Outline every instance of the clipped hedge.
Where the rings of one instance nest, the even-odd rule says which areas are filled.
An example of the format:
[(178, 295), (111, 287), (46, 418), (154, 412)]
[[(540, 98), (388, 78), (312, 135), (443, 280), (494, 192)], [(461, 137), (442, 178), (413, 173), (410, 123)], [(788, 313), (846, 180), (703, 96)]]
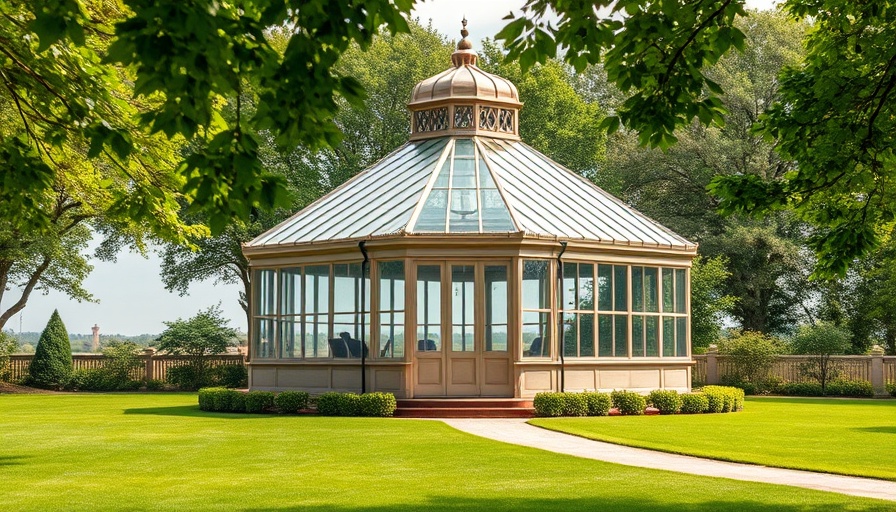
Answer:
[(680, 394), (681, 402), (680, 413), (685, 414), (701, 414), (709, 411), (709, 401), (706, 395), (699, 393)]
[(744, 391), (739, 388), (727, 386), (704, 386), (702, 389), (703, 394), (706, 395), (709, 401), (709, 412), (731, 412), (743, 409), (744, 397)]
[(361, 416), (376, 417), (392, 417), (397, 407), (397, 402), (395, 397), (392, 393), (374, 392), (360, 395), (358, 406), (358, 411)]
[(678, 392), (674, 390), (654, 390), (648, 395), (647, 402), (660, 411), (660, 414), (677, 414), (680, 410), (682, 406), (682, 399)]
[(585, 392), (581, 394), (585, 399), (588, 409), (588, 416), (607, 416), (612, 405), (612, 399), (608, 393), (592, 392)]
[(646, 398), (642, 395), (636, 392), (621, 390), (614, 390), (611, 394), (613, 404), (619, 411), (623, 415), (639, 415), (643, 413), (647, 405)]
[(778, 394), (789, 396), (810, 396), (812, 397), (824, 395), (821, 385), (816, 382), (789, 382), (781, 385), (778, 389)]
[(563, 415), (565, 408), (565, 402), (560, 393), (554, 392), (540, 392), (534, 397), (533, 404), (535, 411), (535, 415), (543, 417), (558, 417)]
[(248, 413), (259, 413), (270, 412), (274, 410), (274, 401), (275, 395), (273, 392), (265, 391), (249, 391), (245, 397), (245, 411)]
[(310, 398), (309, 393), (300, 391), (284, 391), (277, 394), (274, 399), (274, 405), (278, 411), (278, 412), (286, 414), (296, 413), (301, 410), (308, 409)]
[(870, 381), (858, 380), (835, 379), (827, 383), (825, 393), (830, 396), (857, 397), (874, 397), (874, 392), (873, 387)]

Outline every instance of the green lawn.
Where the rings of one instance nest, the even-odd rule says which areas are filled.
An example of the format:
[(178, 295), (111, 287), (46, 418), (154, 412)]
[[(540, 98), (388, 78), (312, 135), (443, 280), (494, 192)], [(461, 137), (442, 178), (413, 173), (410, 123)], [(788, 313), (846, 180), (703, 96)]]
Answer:
[(474, 510), (502, 511), (639, 510), (666, 511), (727, 510), (806, 511), (892, 510), (895, 504), (802, 489), (691, 476), (614, 465), (489, 441), (453, 430), (440, 422), (391, 419), (257, 416), (201, 413), (192, 394), (86, 394), (78, 395), (0, 395), (0, 502), (3, 510), (240, 510), (263, 511), (300, 510), (314, 512), (413, 510), (455, 511)]
[(535, 419), (532, 424), (589, 438), (620, 444), (724, 460), (747, 462), (765, 465), (896, 480), (896, 400), (854, 400), (832, 399), (770, 398), (748, 398), (743, 411), (727, 414), (620, 417)]

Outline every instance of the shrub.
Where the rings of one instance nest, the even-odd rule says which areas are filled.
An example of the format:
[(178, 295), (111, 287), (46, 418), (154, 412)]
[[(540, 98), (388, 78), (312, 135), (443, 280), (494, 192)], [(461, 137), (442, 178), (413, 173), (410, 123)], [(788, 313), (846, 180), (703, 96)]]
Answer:
[(239, 391), (233, 390), (228, 390), (231, 396), (230, 405), (230, 412), (237, 412), (239, 413), (246, 412), (246, 399), (247, 393)]
[(211, 382), (207, 375), (192, 365), (182, 365), (173, 367), (167, 369), (166, 374), (166, 381), (181, 390), (189, 391), (198, 389), (208, 386)]
[(533, 405), (537, 416), (546, 417), (558, 417), (564, 415), (565, 403), (560, 393), (552, 392), (542, 392), (536, 394), (533, 401)]
[(200, 409), (206, 411), (215, 411), (215, 398), (218, 393), (224, 390), (223, 388), (203, 388), (198, 391), (198, 400)]
[(744, 394), (743, 390), (739, 388), (727, 386), (705, 386), (702, 391), (709, 401), (709, 412), (729, 412), (739, 410), (743, 408)]
[(274, 400), (275, 396), (273, 392), (263, 391), (253, 391), (246, 393), (245, 404), (245, 409), (247, 413), (261, 413), (273, 410), (274, 406)]
[(620, 414), (625, 415), (639, 415), (643, 413), (646, 407), (646, 401), (645, 397), (635, 392), (620, 390), (614, 390), (611, 394), (611, 398), (614, 406), (619, 410)]
[(829, 382), (825, 391), (827, 395), (832, 396), (857, 397), (874, 397), (873, 385), (869, 381), (837, 379)]
[(165, 382), (159, 379), (150, 379), (145, 381), (145, 387), (147, 391), (160, 391), (165, 389)]
[(0, 330), (0, 382), (7, 381), (11, 378), (9, 363), (11, 354), (14, 353), (18, 346), (17, 340), (10, 334), (4, 331)]
[(358, 414), (360, 402), (360, 395), (353, 393), (339, 393), (337, 400), (338, 416), (357, 416)]
[(588, 405), (586, 399), (582, 393), (564, 392), (565, 393), (560, 393), (563, 404), (563, 415), (575, 417), (586, 416), (588, 413)]
[(361, 416), (378, 417), (391, 417), (394, 413), (397, 407), (397, 402), (394, 395), (390, 393), (374, 392), (360, 395), (358, 411)]
[(246, 367), (241, 364), (227, 364), (216, 367), (212, 373), (212, 377), (220, 386), (228, 388), (246, 388), (248, 385), (248, 372)]
[(103, 366), (101, 370), (116, 390), (131, 390), (139, 388), (139, 382), (135, 388), (133, 383), (136, 382), (132, 377), (134, 371), (143, 366), (143, 362), (138, 354), (139, 346), (132, 342), (124, 342), (114, 341), (103, 349), (103, 354), (105, 357)]
[(706, 412), (709, 410), (709, 399), (702, 393), (692, 393), (680, 395), (682, 402), (680, 412), (684, 414), (698, 414)]
[(800, 370), (802, 374), (815, 380), (820, 384), (823, 394), (829, 381), (834, 379), (839, 369), (831, 359), (831, 355), (842, 354), (850, 347), (850, 335), (848, 331), (826, 323), (821, 323), (814, 325), (804, 325), (800, 327), (797, 333), (790, 341), (793, 354), (808, 355), (808, 361), (801, 366)]
[(339, 414), (339, 397), (340, 393), (334, 392), (327, 392), (317, 396), (315, 401), (318, 413), (322, 415), (331, 416), (335, 416)]
[(777, 338), (753, 331), (736, 331), (729, 337), (719, 341), (719, 353), (728, 357), (733, 367), (734, 375), (726, 376), (738, 382), (748, 382), (755, 385), (765, 380), (768, 376), (769, 370), (777, 358), (782, 352), (781, 342)]
[(892, 384), (888, 384), (887, 386), (887, 390), (891, 396), (896, 397), (896, 383)]
[(823, 396), (824, 392), (820, 384), (816, 382), (788, 382), (779, 387), (778, 392), (783, 395), (792, 396)]
[(68, 333), (57, 311), (55, 309), (41, 335), (33, 358), (29, 367), (30, 385), (41, 388), (60, 389), (68, 383), (72, 368), (71, 348), (68, 337)]
[(219, 306), (213, 306), (206, 310), (198, 312), (195, 316), (187, 320), (178, 319), (172, 322), (165, 322), (167, 329), (157, 338), (159, 350), (174, 355), (188, 356), (189, 360), (187, 366), (193, 371), (179, 370), (177, 374), (177, 382), (169, 377), (169, 381), (186, 390), (195, 390), (207, 385), (213, 380), (212, 373), (207, 361), (207, 356), (224, 352), (227, 346), (235, 342), (236, 336), (234, 329), (226, 327), (227, 322)]
[(307, 392), (295, 391), (284, 391), (277, 394), (274, 400), (274, 404), (280, 413), (296, 413), (301, 410), (309, 408), (308, 407), (310, 396)]
[(609, 410), (612, 406), (612, 399), (608, 393), (592, 392), (586, 392), (582, 394), (586, 402), (588, 410), (588, 416), (604, 416), (608, 415)]
[(111, 391), (115, 390), (115, 383), (110, 380), (105, 372), (98, 368), (93, 369), (80, 369), (72, 371), (67, 382), (64, 387), (66, 390), (75, 391)]
[(647, 401), (654, 407), (659, 410), (660, 414), (675, 414), (680, 411), (682, 404), (681, 396), (674, 390), (653, 390), (648, 396)]

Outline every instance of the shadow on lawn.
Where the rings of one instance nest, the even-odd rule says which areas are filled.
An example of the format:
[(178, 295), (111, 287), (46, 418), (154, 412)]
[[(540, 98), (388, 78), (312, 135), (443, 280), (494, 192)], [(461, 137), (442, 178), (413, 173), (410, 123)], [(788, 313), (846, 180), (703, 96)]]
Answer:
[[(620, 496), (609, 499), (603, 498), (533, 499), (460, 498), (455, 496), (431, 497), (429, 503), (399, 504), (384, 506), (373, 506), (345, 507), (329, 505), (284, 507), (276, 508), (250, 508), (242, 509), (248, 512), (282, 512), (286, 511), (321, 512), (376, 512), (422, 510), (429, 512), (448, 512), (486, 510), (490, 512), (512, 511), (518, 512), (577, 511), (657, 511), (661, 512), (700, 511), (739, 511), (795, 512), (809, 510), (827, 512), (841, 512), (850, 498), (844, 497), (840, 503), (804, 505), (791, 505), (779, 503), (759, 502), (746, 499), (718, 499), (701, 503), (682, 503), (669, 500), (661, 501), (648, 497)], [(892, 506), (883, 501), (881, 505), (865, 507), (856, 506), (851, 510), (874, 511), (892, 511)], [(803, 490), (794, 489), (794, 493), (799, 493)]]
[(185, 406), (159, 407), (135, 408), (125, 409), (123, 414), (130, 415), (146, 415), (169, 416), (191, 417), (212, 418), (235, 419), (257, 418), (261, 415), (256, 415), (229, 413), (220, 413), (208, 412), (200, 410), (198, 405), (187, 405)]
[(880, 433), (892, 434), (896, 434), (896, 426), (875, 426), (873, 427), (868, 427), (856, 428), (856, 430), (867, 432)]
[(4, 455), (0, 455), (0, 467), (5, 466), (21, 465), (24, 464), (23, 460), (29, 457), (14, 455), (8, 456)]

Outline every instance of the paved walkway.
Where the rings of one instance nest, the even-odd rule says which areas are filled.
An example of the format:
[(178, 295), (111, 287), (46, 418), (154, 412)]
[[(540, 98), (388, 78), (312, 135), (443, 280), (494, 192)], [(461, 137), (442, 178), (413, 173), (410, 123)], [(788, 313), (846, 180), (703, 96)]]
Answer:
[(544, 429), (527, 424), (525, 419), (443, 419), (445, 423), (457, 429), (474, 435), (508, 443), (526, 446), (585, 458), (632, 466), (748, 481), (787, 485), (864, 497), (896, 501), (896, 482), (835, 475), (719, 461), (628, 447), (585, 439), (580, 437)]

